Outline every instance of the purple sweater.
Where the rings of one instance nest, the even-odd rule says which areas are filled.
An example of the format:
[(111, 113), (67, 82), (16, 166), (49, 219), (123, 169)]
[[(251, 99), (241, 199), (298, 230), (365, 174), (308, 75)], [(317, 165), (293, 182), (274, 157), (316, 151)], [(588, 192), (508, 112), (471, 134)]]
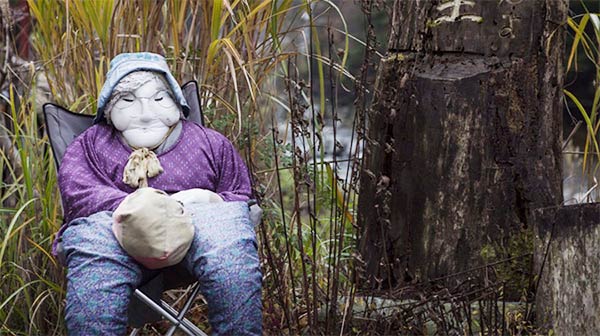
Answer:
[[(87, 130), (73, 141), (66, 151), (59, 169), (58, 181), (65, 213), (64, 223), (68, 223), (74, 219), (88, 216), (101, 211), (114, 211), (125, 197), (136, 190), (122, 182), (123, 171), (132, 150), (122, 141), (117, 131), (111, 126), (104, 124), (97, 124)], [(171, 194), (176, 192), (193, 188), (207, 189), (216, 192), (226, 201), (246, 201), (252, 196), (248, 171), (243, 161), (231, 143), (220, 133), (188, 121), (184, 121), (180, 137), (173, 146), (157, 156), (165, 172), (148, 180), (149, 187), (159, 189)]]

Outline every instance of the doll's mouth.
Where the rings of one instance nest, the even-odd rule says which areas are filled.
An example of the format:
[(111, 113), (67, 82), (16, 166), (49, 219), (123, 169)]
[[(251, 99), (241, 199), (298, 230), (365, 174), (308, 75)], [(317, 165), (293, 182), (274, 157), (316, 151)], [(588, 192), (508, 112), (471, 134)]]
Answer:
[(157, 131), (165, 129), (165, 128), (168, 129), (164, 124), (154, 123), (156, 124), (150, 124), (142, 125), (131, 127), (130, 131), (131, 130), (135, 130), (147, 132), (148, 131)]
[(146, 126), (142, 127), (137, 127), (128, 129), (123, 132), (125, 134), (130, 134), (132, 135), (137, 133), (137, 134), (158, 133), (163, 133), (167, 131), (168, 131), (168, 127), (164, 127), (164, 126), (160, 127), (156, 126)]

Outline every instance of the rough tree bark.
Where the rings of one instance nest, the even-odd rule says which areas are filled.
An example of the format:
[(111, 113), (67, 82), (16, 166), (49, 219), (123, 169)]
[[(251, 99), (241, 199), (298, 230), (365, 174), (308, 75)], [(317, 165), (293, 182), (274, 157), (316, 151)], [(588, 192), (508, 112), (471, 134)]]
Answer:
[(544, 333), (552, 329), (556, 335), (596, 336), (600, 328), (600, 264), (597, 259), (600, 248), (600, 203), (559, 207), (553, 207), (536, 210), (534, 214), (535, 228), (535, 252), (536, 274), (540, 274), (536, 295), (536, 317), (540, 332)]
[(532, 209), (559, 204), (562, 199), (560, 150), (562, 117), (561, 93), (563, 78), (563, 54), (564, 34), (561, 26), (566, 20), (567, 4), (564, 0), (529, 1), (515, 0), (481, 1), (476, 0), (424, 1), (398, 0), (395, 4), (387, 58), (381, 61), (369, 123), (359, 203), (359, 224), (362, 228), (360, 245), (371, 287), (390, 287), (407, 281), (424, 280), (455, 273), (481, 264), (480, 251), (488, 244), (503, 245), (513, 235), (530, 226)]

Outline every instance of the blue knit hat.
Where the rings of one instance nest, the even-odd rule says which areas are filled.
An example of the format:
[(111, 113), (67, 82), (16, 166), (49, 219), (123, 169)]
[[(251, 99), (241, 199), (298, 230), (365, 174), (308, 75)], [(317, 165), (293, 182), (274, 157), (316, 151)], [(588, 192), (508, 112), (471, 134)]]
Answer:
[(98, 98), (97, 113), (93, 123), (98, 123), (104, 120), (104, 110), (111, 97), (112, 92), (121, 79), (131, 73), (137, 71), (152, 71), (163, 74), (175, 97), (175, 99), (183, 109), (184, 116), (188, 117), (189, 111), (189, 106), (178, 83), (171, 73), (164, 57), (157, 54), (146, 52), (140, 52), (136, 53), (122, 53), (113, 58), (110, 64), (110, 68), (106, 76), (106, 80)]

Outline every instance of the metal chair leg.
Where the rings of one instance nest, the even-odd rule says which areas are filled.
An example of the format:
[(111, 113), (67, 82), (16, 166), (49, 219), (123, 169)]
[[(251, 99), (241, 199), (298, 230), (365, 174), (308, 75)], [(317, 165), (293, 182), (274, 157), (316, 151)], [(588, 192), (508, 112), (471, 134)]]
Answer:
[[(168, 320), (176, 327), (174, 328), (179, 328), (187, 334), (191, 336), (209, 336), (194, 325), (187, 319), (179, 320), (177, 317), (180, 313), (161, 300), (161, 304), (158, 304), (148, 297), (142, 292), (138, 288), (133, 294), (142, 301), (157, 311)], [(193, 292), (197, 294), (196, 287)], [(186, 304), (187, 307), (187, 301)]]
[[(199, 283), (195, 283), (192, 292), (189, 294), (184, 306), (177, 316), (176, 318), (181, 321), (185, 320), (185, 316), (191, 307), (197, 296), (200, 288)], [(173, 325), (168, 331), (165, 335), (166, 336), (172, 336), (178, 326), (177, 325)], [(200, 332), (202, 336), (206, 335), (199, 329), (197, 330), (200, 331)]]

